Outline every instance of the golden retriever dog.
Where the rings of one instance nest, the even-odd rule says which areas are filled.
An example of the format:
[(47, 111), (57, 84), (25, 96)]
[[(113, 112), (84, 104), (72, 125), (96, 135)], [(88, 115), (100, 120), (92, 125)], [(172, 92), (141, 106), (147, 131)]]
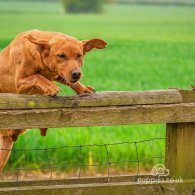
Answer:
[[(0, 87), (0, 93), (5, 93), (28, 94), (28, 95), (37, 94), (55, 96), (62, 90), (53, 82), (55, 81), (71, 87), (77, 94), (86, 93), (91, 93), (95, 90), (89, 86), (84, 86), (80, 81), (82, 77), (81, 69), (83, 62), (83, 58), (87, 52), (91, 51), (93, 48), (102, 49), (108, 44), (101, 39), (95, 38), (95, 39), (79, 41), (78, 39), (58, 32), (46, 32), (38, 30), (31, 30), (20, 34), (0, 53), (0, 74), (1, 78)], [(16, 129), (18, 130), (9, 129), (7, 130), (0, 130), (0, 139), (1, 143), (0, 156), (0, 170), (2, 170), (8, 160), (14, 141), (16, 141), (18, 136), (28, 130), (24, 129)], [(46, 135), (47, 129), (40, 129), (42, 136)]]

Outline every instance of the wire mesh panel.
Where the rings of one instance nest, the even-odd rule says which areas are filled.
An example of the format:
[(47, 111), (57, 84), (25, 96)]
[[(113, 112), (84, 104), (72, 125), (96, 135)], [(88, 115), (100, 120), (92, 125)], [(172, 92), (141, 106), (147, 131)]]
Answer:
[[(129, 141), (122, 142), (103, 144), (99, 144), (79, 145), (48, 148), (18, 149), (17, 148), (13, 149), (12, 154), (17, 159), (15, 168), (12, 173), (12, 179), (16, 181), (30, 180), (35, 179), (45, 179), (50, 180), (58, 178), (68, 178), (73, 177), (82, 178), (88, 176), (106, 176), (108, 181), (109, 181), (110, 176), (117, 175), (130, 175), (139, 176), (140, 174), (147, 173), (151, 170), (151, 166), (159, 163), (164, 164), (164, 149), (160, 148), (160, 146), (158, 151), (156, 148), (160, 143), (165, 142), (165, 138), (154, 138), (145, 140), (135, 141), (127, 142)], [(30, 164), (26, 163), (30, 161), (28, 154), (35, 152), (37, 156), (36, 162)], [(63, 156), (61, 161), (56, 159), (56, 154), (59, 149)], [(115, 159), (117, 152), (120, 148), (125, 152), (116, 158), (120, 160)], [(4, 175), (3, 173), (1, 179), (5, 180), (9, 180), (10, 175), (6, 175), (6, 171)], [(78, 158), (72, 158), (68, 155), (70, 151)], [(139, 147), (145, 148), (144, 153)], [(44, 156), (44, 161), (42, 160)]]

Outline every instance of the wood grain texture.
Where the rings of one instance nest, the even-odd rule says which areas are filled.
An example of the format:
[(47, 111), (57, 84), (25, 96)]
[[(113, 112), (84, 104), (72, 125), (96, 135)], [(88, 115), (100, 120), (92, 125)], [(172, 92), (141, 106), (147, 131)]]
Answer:
[[(110, 183), (123, 182), (136, 182), (137, 180), (137, 176), (127, 175), (122, 175), (118, 176), (110, 176), (109, 178), (105, 176), (97, 176), (89, 177), (71, 178), (57, 179), (53, 179), (49, 180), (49, 179), (42, 180), (36, 179), (38, 180), (17, 181), (18, 182), (12, 181), (7, 182), (5, 181), (0, 181), (0, 188), (11, 187), (19, 187), (34, 186), (38, 186), (57, 185), (67, 185), (72, 184), (70, 185), (77, 184), (84, 184), (103, 183), (108, 183), (108, 180)], [(141, 179), (150, 178), (158, 178), (151, 175), (139, 175), (140, 180)]]
[[(195, 102), (195, 92), (190, 91), (186, 91), (182, 90), (182, 95), (179, 90), (173, 89), (167, 90), (159, 90), (137, 91), (129, 91), (107, 92), (100, 92), (91, 94), (87, 94), (71, 96), (64, 96), (50, 97), (37, 95), (27, 96), (29, 95), (6, 94), (0, 94), (0, 109), (16, 109), (49, 108), (69, 108), (86, 107), (107, 106), (128, 105), (132, 105), (165, 104), (182, 103), (189, 102)], [(190, 101), (185, 101), (189, 99), (188, 96), (190, 96)]]
[(179, 104), (167, 104), (145, 105), (121, 106), (99, 107), (84, 107), (78, 108), (40, 109), (18, 110), (0, 110), (0, 129), (5, 129), (9, 128), (13, 129), (26, 128), (35, 128), (58, 127), (68, 127), (91, 126), (105, 126), (116, 125), (139, 124), (169, 123), (188, 122), (195, 122), (195, 103), (181, 103)]
[(166, 166), (170, 171), (170, 175), (176, 177), (189, 178), (194, 179), (195, 177), (195, 123), (178, 123), (176, 124), (167, 124), (166, 139)]
[(0, 194), (13, 195), (32, 195), (30, 194), (37, 195), (43, 194), (52, 195), (62, 195), (60, 194), (67, 195), (77, 194), (88, 195), (110, 195), (108, 194), (117, 195), (124, 194), (124, 195), (128, 194), (132, 195), (136, 194), (137, 195), (155, 195), (159, 194), (168, 195), (188, 195), (193, 194), (194, 189), (195, 185), (195, 180), (190, 180), (192, 181), (186, 181), (179, 183), (165, 183), (167, 182), (148, 184), (141, 184), (141, 185), (135, 182), (129, 182), (107, 183), (101, 183), (88, 184), (62, 185), (40, 186), (17, 187), (7, 188), (1, 188), (0, 190)]

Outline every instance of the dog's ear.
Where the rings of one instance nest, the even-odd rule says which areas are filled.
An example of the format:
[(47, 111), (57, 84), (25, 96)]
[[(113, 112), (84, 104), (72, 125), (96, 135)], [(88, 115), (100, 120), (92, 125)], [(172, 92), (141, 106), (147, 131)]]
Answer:
[(36, 49), (41, 53), (45, 55), (49, 54), (50, 46), (49, 42), (47, 40), (41, 39), (37, 39), (31, 35), (30, 34), (24, 37), (26, 38), (31, 42), (35, 44), (36, 44)]
[(96, 38), (89, 40), (84, 40), (82, 41), (83, 45), (83, 53), (84, 55), (87, 54), (85, 53), (90, 51), (94, 48), (101, 49), (105, 48), (107, 44), (104, 40)]

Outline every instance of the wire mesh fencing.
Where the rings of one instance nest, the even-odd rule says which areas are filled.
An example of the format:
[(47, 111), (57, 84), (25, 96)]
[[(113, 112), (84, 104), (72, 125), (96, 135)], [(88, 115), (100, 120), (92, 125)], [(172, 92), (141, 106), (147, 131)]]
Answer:
[[(89, 170), (93, 176), (99, 175), (98, 170), (104, 170), (104, 175), (109, 182), (109, 179), (113, 174), (113, 170), (119, 167), (125, 171), (125, 175), (130, 175), (138, 176), (143, 173), (144, 167), (151, 167), (156, 164), (160, 163), (164, 163), (164, 156), (165, 152), (159, 145), (165, 143), (165, 138), (153, 138), (149, 139), (137, 141), (129, 141), (113, 143), (103, 144), (98, 144), (78, 145), (70, 146), (38, 148), (28, 149), (20, 148), (14, 148), (12, 151), (12, 156), (15, 156), (16, 161), (16, 165), (14, 169), (14, 173), (15, 181), (22, 181), (21, 173), (28, 172), (39, 172), (37, 171), (47, 172), (47, 180), (51, 180), (55, 178), (54, 174), (56, 170), (60, 170), (61, 172), (65, 172), (69, 170), (76, 170), (76, 174), (74, 177), (80, 178), (85, 176), (84, 171)], [(28, 153), (35, 152), (38, 160), (33, 165), (28, 163), (32, 159), (28, 159)], [(68, 152), (70, 150), (72, 150), (72, 154), (77, 156), (72, 160)], [(120, 149), (124, 152), (118, 156), (117, 152)], [(60, 153), (61, 157), (59, 161), (56, 155)], [(125, 166), (134, 171), (132, 172), (128, 170)], [(114, 175), (118, 175), (117, 170)], [(42, 161), (44, 156), (44, 162)]]

